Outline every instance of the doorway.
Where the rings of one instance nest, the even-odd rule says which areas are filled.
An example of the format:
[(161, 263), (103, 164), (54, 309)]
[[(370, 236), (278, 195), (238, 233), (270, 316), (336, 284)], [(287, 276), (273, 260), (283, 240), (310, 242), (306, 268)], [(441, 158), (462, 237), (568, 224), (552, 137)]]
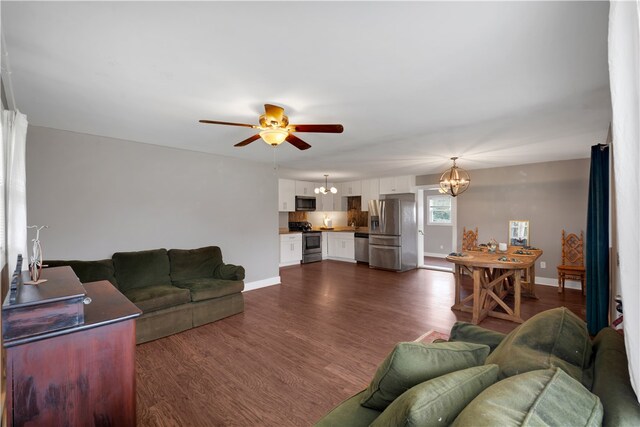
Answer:
[(418, 244), (418, 267), (441, 271), (453, 271), (453, 265), (445, 260), (446, 256), (457, 249), (457, 230), (456, 226), (457, 210), (456, 198), (446, 195), (440, 194), (438, 184), (428, 186), (421, 186), (417, 188), (418, 228), (419, 235)]

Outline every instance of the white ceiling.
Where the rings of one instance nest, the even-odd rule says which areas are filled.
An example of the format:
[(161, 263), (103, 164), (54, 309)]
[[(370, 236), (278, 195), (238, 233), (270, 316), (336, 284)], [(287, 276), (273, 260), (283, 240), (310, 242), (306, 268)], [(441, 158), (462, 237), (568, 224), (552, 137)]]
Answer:
[(247, 2), (233, 3), (211, 2), (1, 2), (2, 31), (6, 39), (16, 103), (31, 124), (272, 163), (274, 150), (259, 140), (242, 149), (232, 145), (254, 134), (250, 128), (198, 124), (199, 118), (255, 124), (265, 102), (284, 106), (292, 123), (342, 123), (346, 129), (342, 135), (296, 134), (313, 146), (305, 152), (285, 143), (274, 151), (282, 176), (319, 181), (325, 172), (337, 180), (399, 174), (426, 174), (440, 172), (449, 166), (451, 156), (460, 156), (459, 165), (469, 169), (588, 157), (590, 145), (604, 141), (611, 115), (607, 62), (608, 2), (371, 2)]

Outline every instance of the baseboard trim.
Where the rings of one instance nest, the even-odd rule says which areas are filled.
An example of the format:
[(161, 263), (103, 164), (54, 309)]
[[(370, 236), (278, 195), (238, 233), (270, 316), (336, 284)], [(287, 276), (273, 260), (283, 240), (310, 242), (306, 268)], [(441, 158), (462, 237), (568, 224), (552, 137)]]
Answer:
[(443, 259), (447, 257), (448, 255), (449, 254), (433, 253), (425, 252), (424, 255), (425, 256), (433, 257), (438, 258), (443, 258)]
[[(540, 285), (558, 287), (558, 282), (557, 278), (548, 278), (544, 277), (536, 276), (536, 284)], [(581, 283), (577, 281), (567, 280), (565, 282), (565, 288), (581, 290)]]
[(251, 291), (254, 290), (270, 286), (277, 285), (281, 284), (281, 280), (280, 276), (273, 277), (256, 281), (245, 283), (245, 287), (243, 292)]

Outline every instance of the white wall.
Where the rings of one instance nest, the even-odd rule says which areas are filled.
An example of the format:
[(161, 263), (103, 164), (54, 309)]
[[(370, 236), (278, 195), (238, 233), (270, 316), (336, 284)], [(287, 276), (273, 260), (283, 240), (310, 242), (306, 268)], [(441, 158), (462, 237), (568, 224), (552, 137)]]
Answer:
[(243, 265), (246, 270), (246, 282), (271, 281), (277, 283), (279, 256), (277, 201), (277, 179), (270, 166), (225, 157), (45, 128), (30, 126), (27, 135), (27, 195), (28, 223), (50, 226), (40, 234), (45, 259), (76, 259), (87, 260), (108, 258), (116, 251), (132, 251), (159, 248), (195, 248), (208, 245), (220, 245), (225, 262)]

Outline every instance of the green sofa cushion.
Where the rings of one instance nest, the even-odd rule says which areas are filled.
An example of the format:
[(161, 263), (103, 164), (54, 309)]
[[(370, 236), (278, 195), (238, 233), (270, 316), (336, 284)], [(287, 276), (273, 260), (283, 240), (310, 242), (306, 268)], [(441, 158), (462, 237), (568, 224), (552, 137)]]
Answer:
[(314, 427), (364, 427), (368, 426), (379, 416), (381, 412), (376, 410), (364, 407), (359, 404), (365, 391), (364, 390), (359, 393), (342, 402), (316, 423)]
[(461, 341), (487, 345), (490, 347), (490, 351), (493, 352), (506, 336), (506, 334), (497, 332), (466, 322), (456, 322), (453, 326), (450, 332), (449, 341), (454, 342)]
[(497, 381), (498, 365), (484, 365), (453, 372), (422, 383), (413, 387), (392, 402), (371, 425), (371, 427), (402, 426), (448, 426), (474, 398), (485, 389)]
[(590, 389), (592, 380), (592, 370), (590, 364), (592, 353), (592, 344), (585, 323), (565, 307), (545, 311), (534, 316), (512, 331), (488, 357), (486, 363), (500, 365), (500, 379), (530, 371), (555, 367), (559, 367)]
[(159, 285), (171, 285), (170, 272), (170, 265), (168, 255), (166, 249), (157, 249), (134, 252), (119, 252), (114, 254), (112, 258), (115, 266), (115, 276), (120, 286), (120, 290), (127, 290)]
[(450, 342), (426, 344), (411, 342), (398, 343), (377, 370), (373, 379), (363, 396), (361, 404), (371, 409), (384, 410), (390, 403), (407, 390), (416, 385), (433, 378), (455, 371), (483, 364), (489, 352), (489, 346), (470, 343), (458, 342)]
[(70, 266), (82, 284), (97, 281), (107, 280), (117, 287), (119, 287), (115, 277), (115, 271), (113, 262), (110, 258), (103, 260), (91, 261), (69, 260), (52, 260), (44, 261), (43, 264), (49, 267)]
[(220, 248), (216, 246), (203, 247), (203, 248), (183, 250), (184, 249), (172, 249), (168, 251), (170, 263), (170, 269), (171, 281), (181, 281), (202, 278), (212, 278), (215, 270), (218, 265), (222, 264), (222, 256)]
[(599, 426), (602, 420), (603, 410), (599, 398), (590, 392), (580, 383), (559, 368), (532, 371), (502, 380), (486, 389), (467, 406), (454, 421), (453, 426), (505, 426), (509, 425), (528, 426), (553, 426), (557, 425), (584, 426)]
[(245, 276), (245, 271), (244, 267), (231, 264), (219, 264), (214, 272), (214, 278), (222, 279), (227, 280), (233, 280), (240, 281), (244, 280)]
[(179, 288), (169, 285), (158, 285), (141, 288), (135, 288), (124, 291), (123, 294), (132, 302), (145, 313), (190, 302), (190, 294), (188, 290)]
[(192, 302), (216, 298), (241, 292), (244, 288), (244, 283), (241, 281), (236, 281), (207, 278), (201, 278), (199, 279), (195, 279), (179, 281), (174, 281), (172, 285), (190, 290)]
[(596, 336), (593, 342), (595, 357), (593, 386), (591, 391), (599, 397), (602, 403), (604, 410), (603, 426), (640, 426), (640, 405), (631, 385), (628, 368), (628, 361), (623, 336), (611, 328), (604, 328)]

